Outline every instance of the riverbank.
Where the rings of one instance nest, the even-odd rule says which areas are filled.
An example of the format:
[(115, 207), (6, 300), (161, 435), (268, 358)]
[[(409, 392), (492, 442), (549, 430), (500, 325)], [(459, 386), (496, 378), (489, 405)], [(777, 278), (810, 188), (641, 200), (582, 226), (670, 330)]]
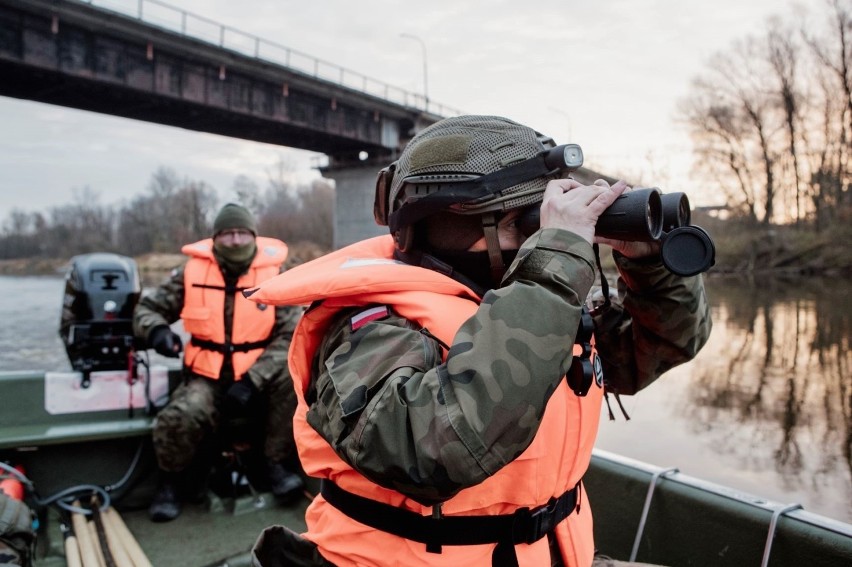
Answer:
[[(848, 244), (852, 239), (852, 223), (839, 223), (830, 229), (819, 232), (791, 227), (746, 228), (740, 224), (704, 216), (692, 220), (712, 235), (716, 248), (716, 262), (707, 275), (779, 274), (793, 276), (839, 276), (852, 274), (852, 248)], [(0, 276), (63, 275), (67, 269), (69, 260), (65, 258), (26, 258), (0, 261)], [(135, 258), (144, 284), (156, 283), (173, 268), (182, 265), (186, 258), (182, 254), (150, 253)], [(311, 242), (301, 242), (290, 245), (287, 266), (291, 267), (318, 257), (328, 251)], [(608, 253), (601, 252), (604, 269), (610, 271), (614, 268)]]
[(791, 225), (781, 226), (756, 226), (740, 221), (724, 221), (701, 213), (693, 215), (692, 222), (707, 230), (714, 240), (716, 251), (716, 263), (709, 273), (718, 275), (767, 274), (798, 276), (835, 276), (852, 274), (852, 248), (848, 244), (852, 238), (852, 223), (838, 221), (828, 228), (817, 231), (810, 227), (802, 228)]
[[(0, 260), (0, 276), (64, 276), (69, 266), (69, 258), (22, 258), (10, 260)], [(174, 268), (183, 265), (187, 258), (183, 254), (161, 253), (148, 253), (134, 258), (144, 285), (155, 285)], [(313, 243), (297, 243), (289, 247), (287, 267), (291, 267), (318, 257), (327, 252)]]

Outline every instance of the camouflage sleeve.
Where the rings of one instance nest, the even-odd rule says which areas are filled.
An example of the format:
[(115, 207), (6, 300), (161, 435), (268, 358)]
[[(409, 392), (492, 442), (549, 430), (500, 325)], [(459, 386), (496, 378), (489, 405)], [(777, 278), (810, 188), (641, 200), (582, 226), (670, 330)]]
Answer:
[(138, 338), (147, 342), (152, 328), (163, 325), (170, 325), (179, 319), (183, 307), (184, 297), (184, 267), (179, 267), (172, 271), (169, 278), (152, 292), (141, 298), (134, 311), (133, 320), (134, 335)]
[(620, 394), (632, 394), (648, 385), (669, 369), (693, 358), (707, 341), (712, 326), (709, 307), (702, 276), (682, 277), (670, 273), (658, 258), (632, 260), (614, 252), (616, 264), (620, 274), (617, 284), (619, 297), (610, 308), (594, 314), (597, 346), (603, 365), (604, 377), (608, 390)]
[[(519, 456), (535, 437), (545, 405), (570, 364), (572, 347), (584, 301), (594, 279), (592, 246), (573, 233), (552, 229), (538, 232), (523, 245), (501, 288), (488, 292), (474, 316), (464, 323), (456, 335), (443, 365), (439, 342), (397, 315), (370, 323), (353, 332), (342, 318), (322, 343), (315, 371), (313, 389), (308, 392), (308, 421), (349, 464), (376, 483), (394, 489), (426, 504), (447, 499), (463, 488), (477, 484)], [(531, 313), (548, 314), (531, 318)]]
[(272, 334), (272, 341), (248, 371), (249, 376), (255, 386), (262, 391), (272, 380), (286, 376), (289, 380), (288, 353), (294, 330), (302, 311), (302, 307), (280, 306), (275, 308), (276, 319)]

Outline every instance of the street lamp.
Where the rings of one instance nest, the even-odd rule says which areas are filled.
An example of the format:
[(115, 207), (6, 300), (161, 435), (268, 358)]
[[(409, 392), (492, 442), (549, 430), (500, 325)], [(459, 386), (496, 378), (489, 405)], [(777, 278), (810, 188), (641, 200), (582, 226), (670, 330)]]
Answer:
[(427, 61), (427, 55), (425, 42), (419, 37), (415, 35), (406, 33), (402, 33), (399, 37), (415, 40), (420, 44), (422, 52), (423, 68), (423, 81), (424, 85), (423, 88), (424, 92), (425, 110), (428, 110), (429, 97), (428, 96), (428, 84)]

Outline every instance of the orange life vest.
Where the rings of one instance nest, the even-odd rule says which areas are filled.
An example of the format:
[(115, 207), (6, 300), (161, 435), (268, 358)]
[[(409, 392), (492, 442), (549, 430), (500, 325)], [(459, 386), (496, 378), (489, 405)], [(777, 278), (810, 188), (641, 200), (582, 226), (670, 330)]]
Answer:
[[(274, 238), (257, 237), (257, 252), (247, 272), (240, 277), (234, 290), (226, 290), (224, 277), (213, 253), (213, 239), (206, 239), (183, 247), (182, 252), (190, 257), (184, 269), (184, 304), (180, 315), (186, 330), (193, 338), (185, 347), (184, 364), (195, 373), (218, 380), (223, 365), (225, 351), (230, 350), (235, 379), (239, 379), (252, 365), (262, 353), (271, 336), (275, 320), (275, 309), (246, 299), (240, 291), (254, 286), (280, 273), (280, 267), (287, 258), (287, 245)], [(235, 293), (230, 343), (226, 345), (224, 313), (226, 293)]]
[[(304, 314), (295, 332), (290, 351), (289, 362), (299, 402), (293, 424), (301, 461), (307, 475), (330, 480), (345, 491), (423, 515), (432, 514), (432, 508), (419, 504), (400, 493), (376, 485), (351, 468), (306, 421), (307, 407), (304, 396), (311, 379), (311, 365), (316, 351), (335, 314), (346, 307), (380, 304), (390, 306), (396, 313), (421, 325), (449, 345), (458, 329), (477, 310), (480, 299), (464, 285), (434, 271), (393, 261), (393, 245), (390, 235), (362, 241), (295, 268), (264, 283), (250, 298), (270, 304), (305, 304), (322, 299)], [(442, 505), (443, 516), (462, 516), (510, 514), (523, 507), (536, 507), (574, 487), (586, 471), (597, 432), (603, 391), (597, 379), (586, 396), (578, 398), (562, 380), (547, 405), (541, 425), (532, 443), (517, 459), (478, 485), (463, 490)], [(390, 565), (452, 566), (491, 565), (494, 544), (455, 546), (445, 545), (440, 554), (426, 552), (425, 545), (363, 525), (342, 513), (319, 494), (306, 511), (307, 532), (303, 535), (317, 544), (323, 556), (339, 566)], [(554, 529), (566, 566), (590, 566), (594, 551), (591, 514), (584, 490), (580, 491), (579, 512), (570, 515)], [(550, 565), (547, 537), (533, 543), (514, 546), (520, 566)]]

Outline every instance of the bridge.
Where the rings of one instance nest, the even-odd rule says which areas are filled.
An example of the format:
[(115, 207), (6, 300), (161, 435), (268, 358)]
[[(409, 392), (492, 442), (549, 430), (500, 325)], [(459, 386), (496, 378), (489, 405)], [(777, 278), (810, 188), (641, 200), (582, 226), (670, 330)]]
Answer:
[[(459, 112), (405, 90), (155, 0), (0, 0), (0, 96), (14, 97), (227, 136), (324, 153), (329, 159), (322, 173), (336, 182), (334, 247), (387, 232), (375, 224), (372, 213), (376, 172), (395, 158), (408, 140), (418, 131), (442, 118)], [(574, 176), (587, 182), (604, 176), (582, 168)]]
[[(336, 215), (335, 246), (343, 245), (387, 230), (376, 226), (371, 215), (375, 172), (393, 158), (416, 131), (456, 111), (428, 101), (424, 97), (155, 0), (118, 3), (113, 0), (0, 0), (0, 95), (14, 97), (227, 136), (319, 152), (329, 156), (325, 174), (336, 180), (337, 210), (347, 215)], [(121, 5), (133, 12), (117, 12)], [(361, 217), (353, 218), (353, 212), (364, 212)]]

